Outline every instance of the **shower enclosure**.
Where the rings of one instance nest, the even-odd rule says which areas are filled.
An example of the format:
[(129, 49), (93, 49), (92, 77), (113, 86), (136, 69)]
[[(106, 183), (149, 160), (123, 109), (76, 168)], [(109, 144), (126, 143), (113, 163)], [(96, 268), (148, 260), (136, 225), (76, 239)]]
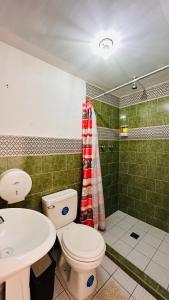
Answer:
[[(97, 118), (97, 123), (99, 135), (100, 151), (104, 193), (106, 214), (107, 217), (106, 222), (107, 228), (103, 236), (107, 244), (107, 255), (110, 257), (141, 284), (145, 287), (158, 299), (169, 299), (169, 198), (169, 128), (169, 81), (161, 83), (152, 87), (144, 88), (141, 79), (161, 71), (167, 70), (169, 66), (166, 66), (129, 82), (108, 92), (104, 92), (88, 84), (87, 87), (87, 94), (95, 98), (94, 105)], [(138, 90), (129, 95), (119, 98), (109, 93), (137, 81)], [(119, 138), (118, 130), (121, 125), (127, 125), (129, 129), (128, 137)]]

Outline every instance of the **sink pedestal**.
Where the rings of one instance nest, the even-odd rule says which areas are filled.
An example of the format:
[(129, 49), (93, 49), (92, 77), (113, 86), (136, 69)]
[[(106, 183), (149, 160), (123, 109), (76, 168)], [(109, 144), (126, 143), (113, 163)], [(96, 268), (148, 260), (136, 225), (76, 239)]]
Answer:
[(30, 300), (30, 290), (29, 286), (30, 274), (30, 267), (26, 267), (28, 268), (23, 269), (7, 279), (5, 283), (6, 284), (5, 295), (5, 300)]

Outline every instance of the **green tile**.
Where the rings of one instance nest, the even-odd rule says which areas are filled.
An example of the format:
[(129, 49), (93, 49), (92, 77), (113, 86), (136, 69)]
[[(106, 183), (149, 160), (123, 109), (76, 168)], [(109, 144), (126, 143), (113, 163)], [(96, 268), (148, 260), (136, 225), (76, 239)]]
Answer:
[(120, 141), (119, 144), (119, 151), (128, 151), (129, 141)]
[(155, 191), (155, 180), (139, 176), (135, 176), (134, 179), (134, 181), (135, 187), (144, 189), (148, 190)]
[(32, 177), (32, 187), (31, 194), (47, 191), (49, 191), (53, 186), (52, 173), (47, 173), (43, 174), (34, 175), (30, 176)]
[(155, 192), (149, 191), (147, 191), (146, 200), (146, 201), (151, 203), (159, 207), (163, 207), (169, 209), (169, 200), (167, 195)]
[(154, 216), (155, 213), (155, 209), (154, 205), (153, 205), (150, 203), (143, 201), (137, 200), (135, 203), (135, 207), (136, 211), (138, 211), (141, 215), (145, 216), (146, 215), (150, 216)]
[(0, 157), (0, 173), (1, 173), (7, 170), (7, 157)]
[(41, 173), (42, 171), (42, 157), (40, 156), (16, 156), (14, 157), (8, 157), (8, 169), (14, 168), (18, 168), (23, 170), (27, 172), (27, 173), (31, 175)]
[(135, 152), (128, 152), (124, 151), (126, 152), (122, 151), (124, 152), (119, 152), (119, 159), (120, 163), (128, 163), (126, 162), (130, 163), (134, 163), (135, 162), (136, 154)]
[(169, 195), (169, 182), (162, 181), (156, 180), (156, 192), (159, 193), (160, 193), (164, 194)]
[(127, 163), (119, 163), (119, 173), (126, 174), (128, 174), (128, 170), (129, 164)]
[(145, 176), (146, 176), (147, 172), (147, 166), (142, 164), (129, 164), (128, 167), (128, 174), (134, 175)]
[(141, 164), (145, 164), (149, 165), (154, 164), (152, 165), (156, 164), (156, 153), (152, 152), (148, 152), (146, 153), (140, 152), (142, 153), (136, 153), (136, 157), (135, 159), (136, 163)]
[(132, 186), (128, 185), (128, 196), (132, 198), (138, 199), (139, 200), (143, 200), (143, 202), (146, 198), (146, 190), (137, 188)]
[(164, 222), (169, 224), (169, 207), (168, 209), (166, 208), (156, 207), (155, 214), (155, 218), (159, 219), (160, 220), (164, 220), (166, 221)]
[(32, 210), (40, 211), (41, 213), (42, 209), (42, 199), (43, 193), (41, 194), (40, 192), (39, 194), (31, 195), (27, 197), (26, 198), (24, 205), (25, 208), (34, 209)]
[[(80, 154), (69, 154), (71, 155), (67, 155), (67, 170), (75, 169), (83, 167), (82, 166), (82, 155)], [(61, 168), (60, 169), (61, 171)]]
[(168, 153), (163, 154), (159, 153), (157, 155), (157, 164), (162, 166), (166, 166), (164, 167), (168, 166), (169, 168), (169, 153), (167, 154)]
[(66, 162), (67, 156), (65, 155), (47, 155), (42, 157), (42, 171), (45, 172), (49, 172), (62, 170), (66, 170)]
[(163, 179), (165, 181), (169, 181), (169, 167), (156, 166), (150, 165), (152, 166), (147, 166), (147, 177), (150, 178), (159, 179), (159, 180)]

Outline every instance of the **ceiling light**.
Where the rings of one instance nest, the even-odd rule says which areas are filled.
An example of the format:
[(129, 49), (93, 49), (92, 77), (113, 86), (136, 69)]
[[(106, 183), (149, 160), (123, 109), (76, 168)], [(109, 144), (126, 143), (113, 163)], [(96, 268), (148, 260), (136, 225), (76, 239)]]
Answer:
[(120, 38), (118, 33), (114, 31), (108, 32), (103, 31), (98, 33), (97, 34), (91, 45), (94, 53), (95, 54), (105, 59), (109, 58), (115, 51), (119, 46), (119, 44)]

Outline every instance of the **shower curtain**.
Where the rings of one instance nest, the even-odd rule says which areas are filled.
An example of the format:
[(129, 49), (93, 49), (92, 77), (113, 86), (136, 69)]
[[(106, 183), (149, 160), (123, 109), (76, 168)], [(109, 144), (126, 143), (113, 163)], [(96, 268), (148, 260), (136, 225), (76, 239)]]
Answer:
[(82, 136), (83, 144), (82, 148), (83, 164), (83, 172), (82, 195), (80, 211), (80, 221), (81, 223), (101, 230), (105, 230), (105, 215), (104, 200), (102, 182), (99, 153), (98, 138), (96, 123), (96, 118), (92, 102), (91, 101), (83, 103), (82, 112)]

